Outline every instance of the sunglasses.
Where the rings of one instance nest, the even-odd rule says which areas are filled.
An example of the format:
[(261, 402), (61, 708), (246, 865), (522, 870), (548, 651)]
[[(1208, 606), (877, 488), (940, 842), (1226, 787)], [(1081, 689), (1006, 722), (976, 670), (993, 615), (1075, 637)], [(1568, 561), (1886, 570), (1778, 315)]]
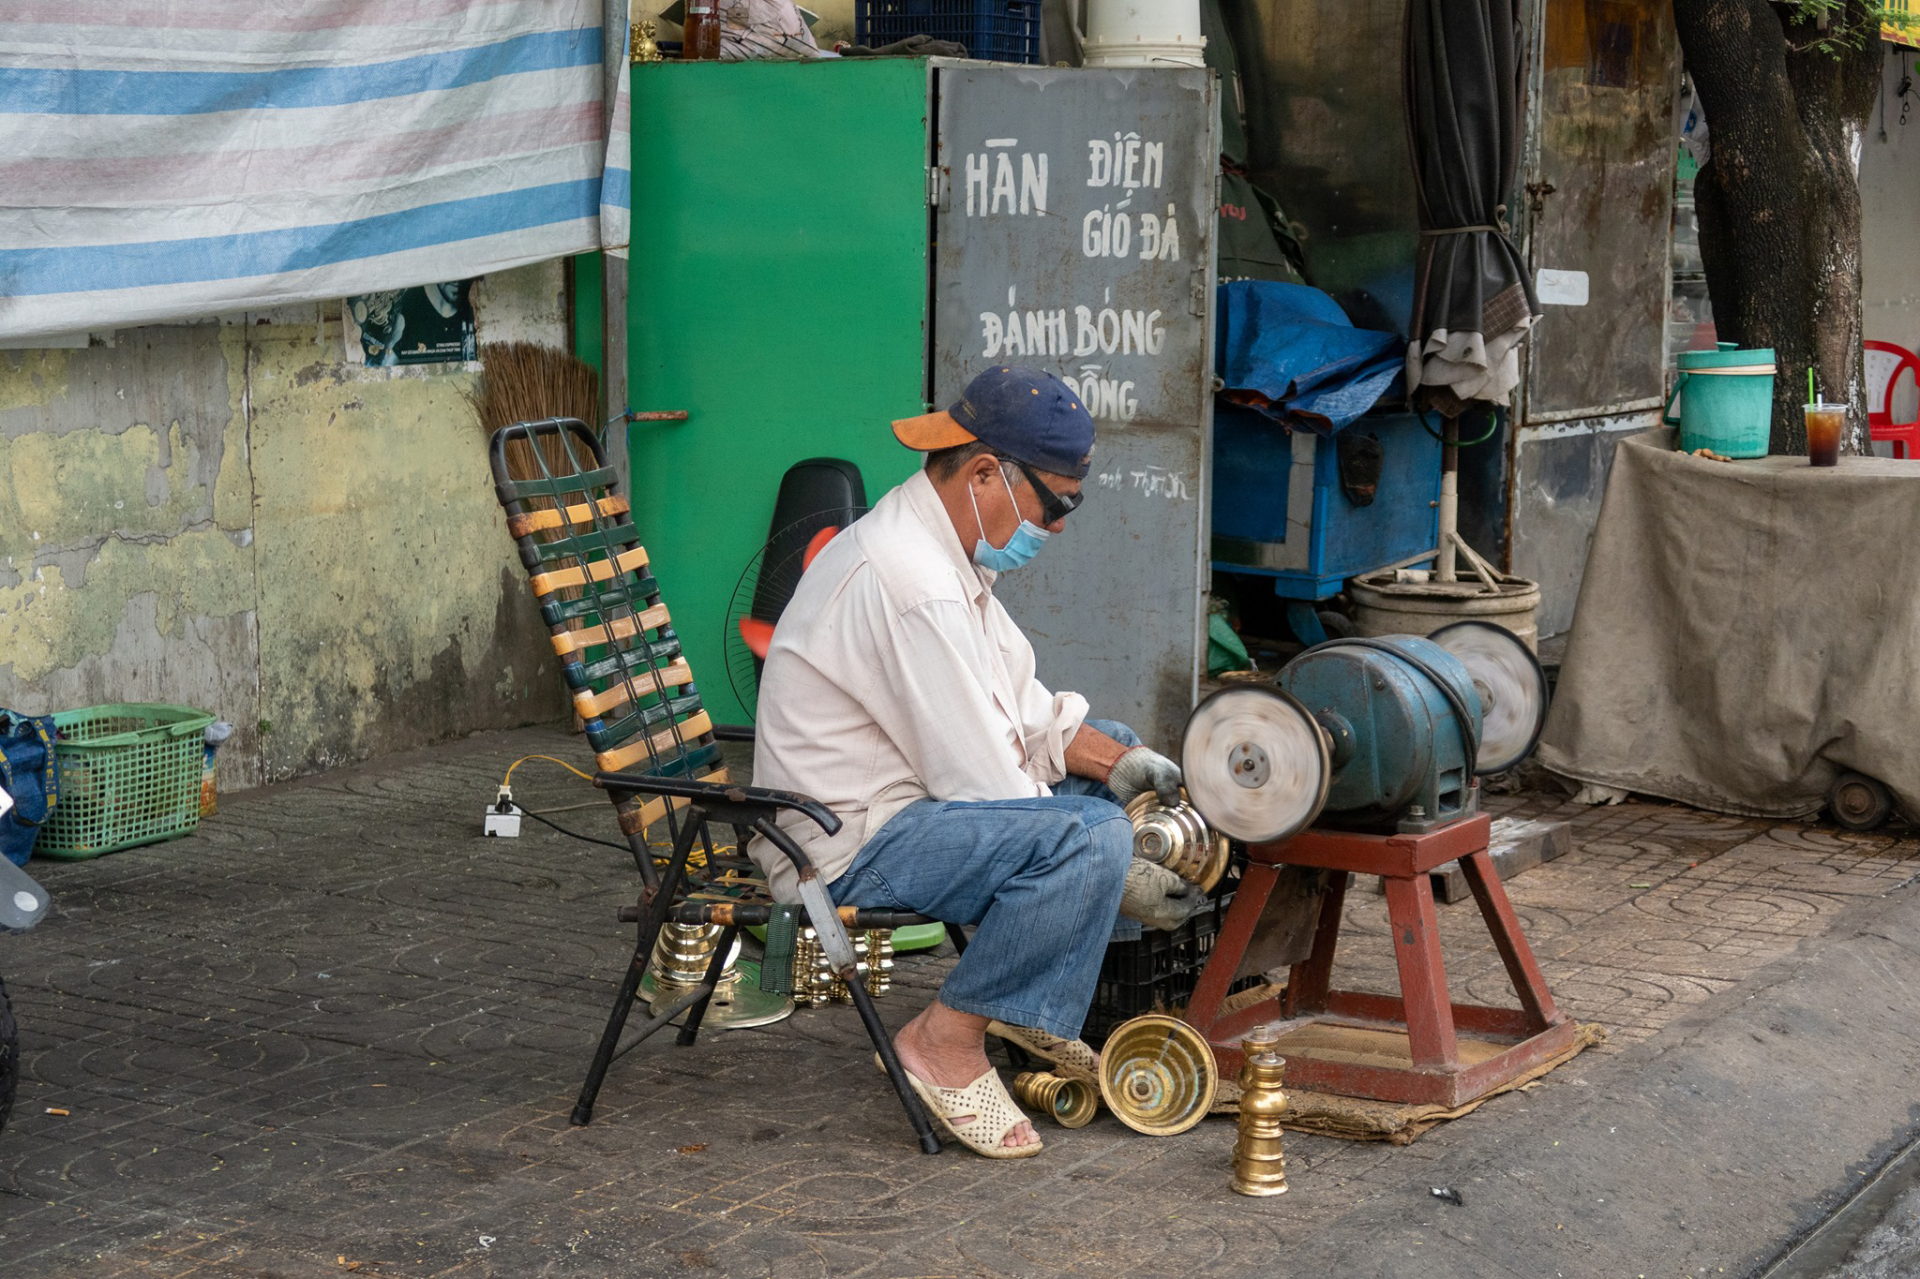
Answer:
[(1085, 499), (1084, 491), (1068, 494), (1055, 493), (1043, 483), (1036, 471), (1027, 464), (1010, 458), (1040, 499), (1043, 514), (1042, 525), (1049, 525), (1063, 519), (1079, 507)]

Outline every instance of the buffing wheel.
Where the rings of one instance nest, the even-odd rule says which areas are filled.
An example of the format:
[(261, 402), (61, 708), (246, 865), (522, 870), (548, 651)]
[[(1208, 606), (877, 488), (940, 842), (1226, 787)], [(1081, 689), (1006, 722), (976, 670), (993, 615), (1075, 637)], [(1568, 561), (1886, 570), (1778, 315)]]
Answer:
[(1310, 824), (1326, 801), (1331, 772), (1327, 743), (1320, 727), (1299, 700), (1270, 685), (1238, 684), (1213, 693), (1191, 712), (1180, 751), (1183, 779), (1191, 801), (1213, 828), (1248, 843), (1265, 843), (1291, 836)]
[(1483, 776), (1513, 768), (1532, 752), (1545, 723), (1548, 707), (1548, 684), (1540, 664), (1522, 640), (1509, 631), (1492, 623), (1468, 619), (1436, 630), (1428, 639), (1450, 653), (1466, 668), (1481, 702), (1482, 724), (1475, 772)]

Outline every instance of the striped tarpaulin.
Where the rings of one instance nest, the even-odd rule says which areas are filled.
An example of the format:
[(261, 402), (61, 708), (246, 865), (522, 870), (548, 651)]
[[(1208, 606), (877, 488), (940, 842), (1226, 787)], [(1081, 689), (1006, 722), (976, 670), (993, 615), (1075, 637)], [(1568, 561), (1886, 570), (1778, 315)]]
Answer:
[(618, 124), (619, 166), (610, 170), (603, 100), (601, 0), (33, 0), (7, 0), (0, 26), (0, 339), (72, 333), (454, 280), (601, 246), (625, 244), (629, 185), (624, 119)]

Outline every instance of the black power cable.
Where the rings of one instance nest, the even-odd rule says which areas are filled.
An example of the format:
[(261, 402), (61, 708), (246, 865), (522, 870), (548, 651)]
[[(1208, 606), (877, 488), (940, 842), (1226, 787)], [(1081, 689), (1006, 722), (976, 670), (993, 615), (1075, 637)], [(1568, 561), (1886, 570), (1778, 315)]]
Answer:
[(585, 835), (562, 827), (536, 812), (514, 805), (513, 810), (525, 816), (529, 817), (561, 834), (580, 841), (605, 847), (630, 855), (632, 850), (628, 846)]

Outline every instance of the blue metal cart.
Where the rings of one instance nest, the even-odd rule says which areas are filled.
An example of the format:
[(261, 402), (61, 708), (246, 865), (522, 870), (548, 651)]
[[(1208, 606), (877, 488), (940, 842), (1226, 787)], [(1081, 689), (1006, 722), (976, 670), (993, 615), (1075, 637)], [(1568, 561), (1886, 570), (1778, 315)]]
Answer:
[(1339, 593), (1347, 579), (1416, 557), (1436, 546), (1440, 476), (1440, 444), (1411, 412), (1372, 412), (1344, 429), (1379, 440), (1382, 466), (1371, 502), (1358, 504), (1343, 484), (1335, 439), (1306, 429), (1290, 431), (1254, 410), (1223, 403), (1216, 406), (1214, 422), (1212, 561), (1215, 572), (1268, 578), (1276, 595), (1288, 602), (1288, 620), (1299, 639), (1311, 645), (1327, 638), (1314, 605)]

